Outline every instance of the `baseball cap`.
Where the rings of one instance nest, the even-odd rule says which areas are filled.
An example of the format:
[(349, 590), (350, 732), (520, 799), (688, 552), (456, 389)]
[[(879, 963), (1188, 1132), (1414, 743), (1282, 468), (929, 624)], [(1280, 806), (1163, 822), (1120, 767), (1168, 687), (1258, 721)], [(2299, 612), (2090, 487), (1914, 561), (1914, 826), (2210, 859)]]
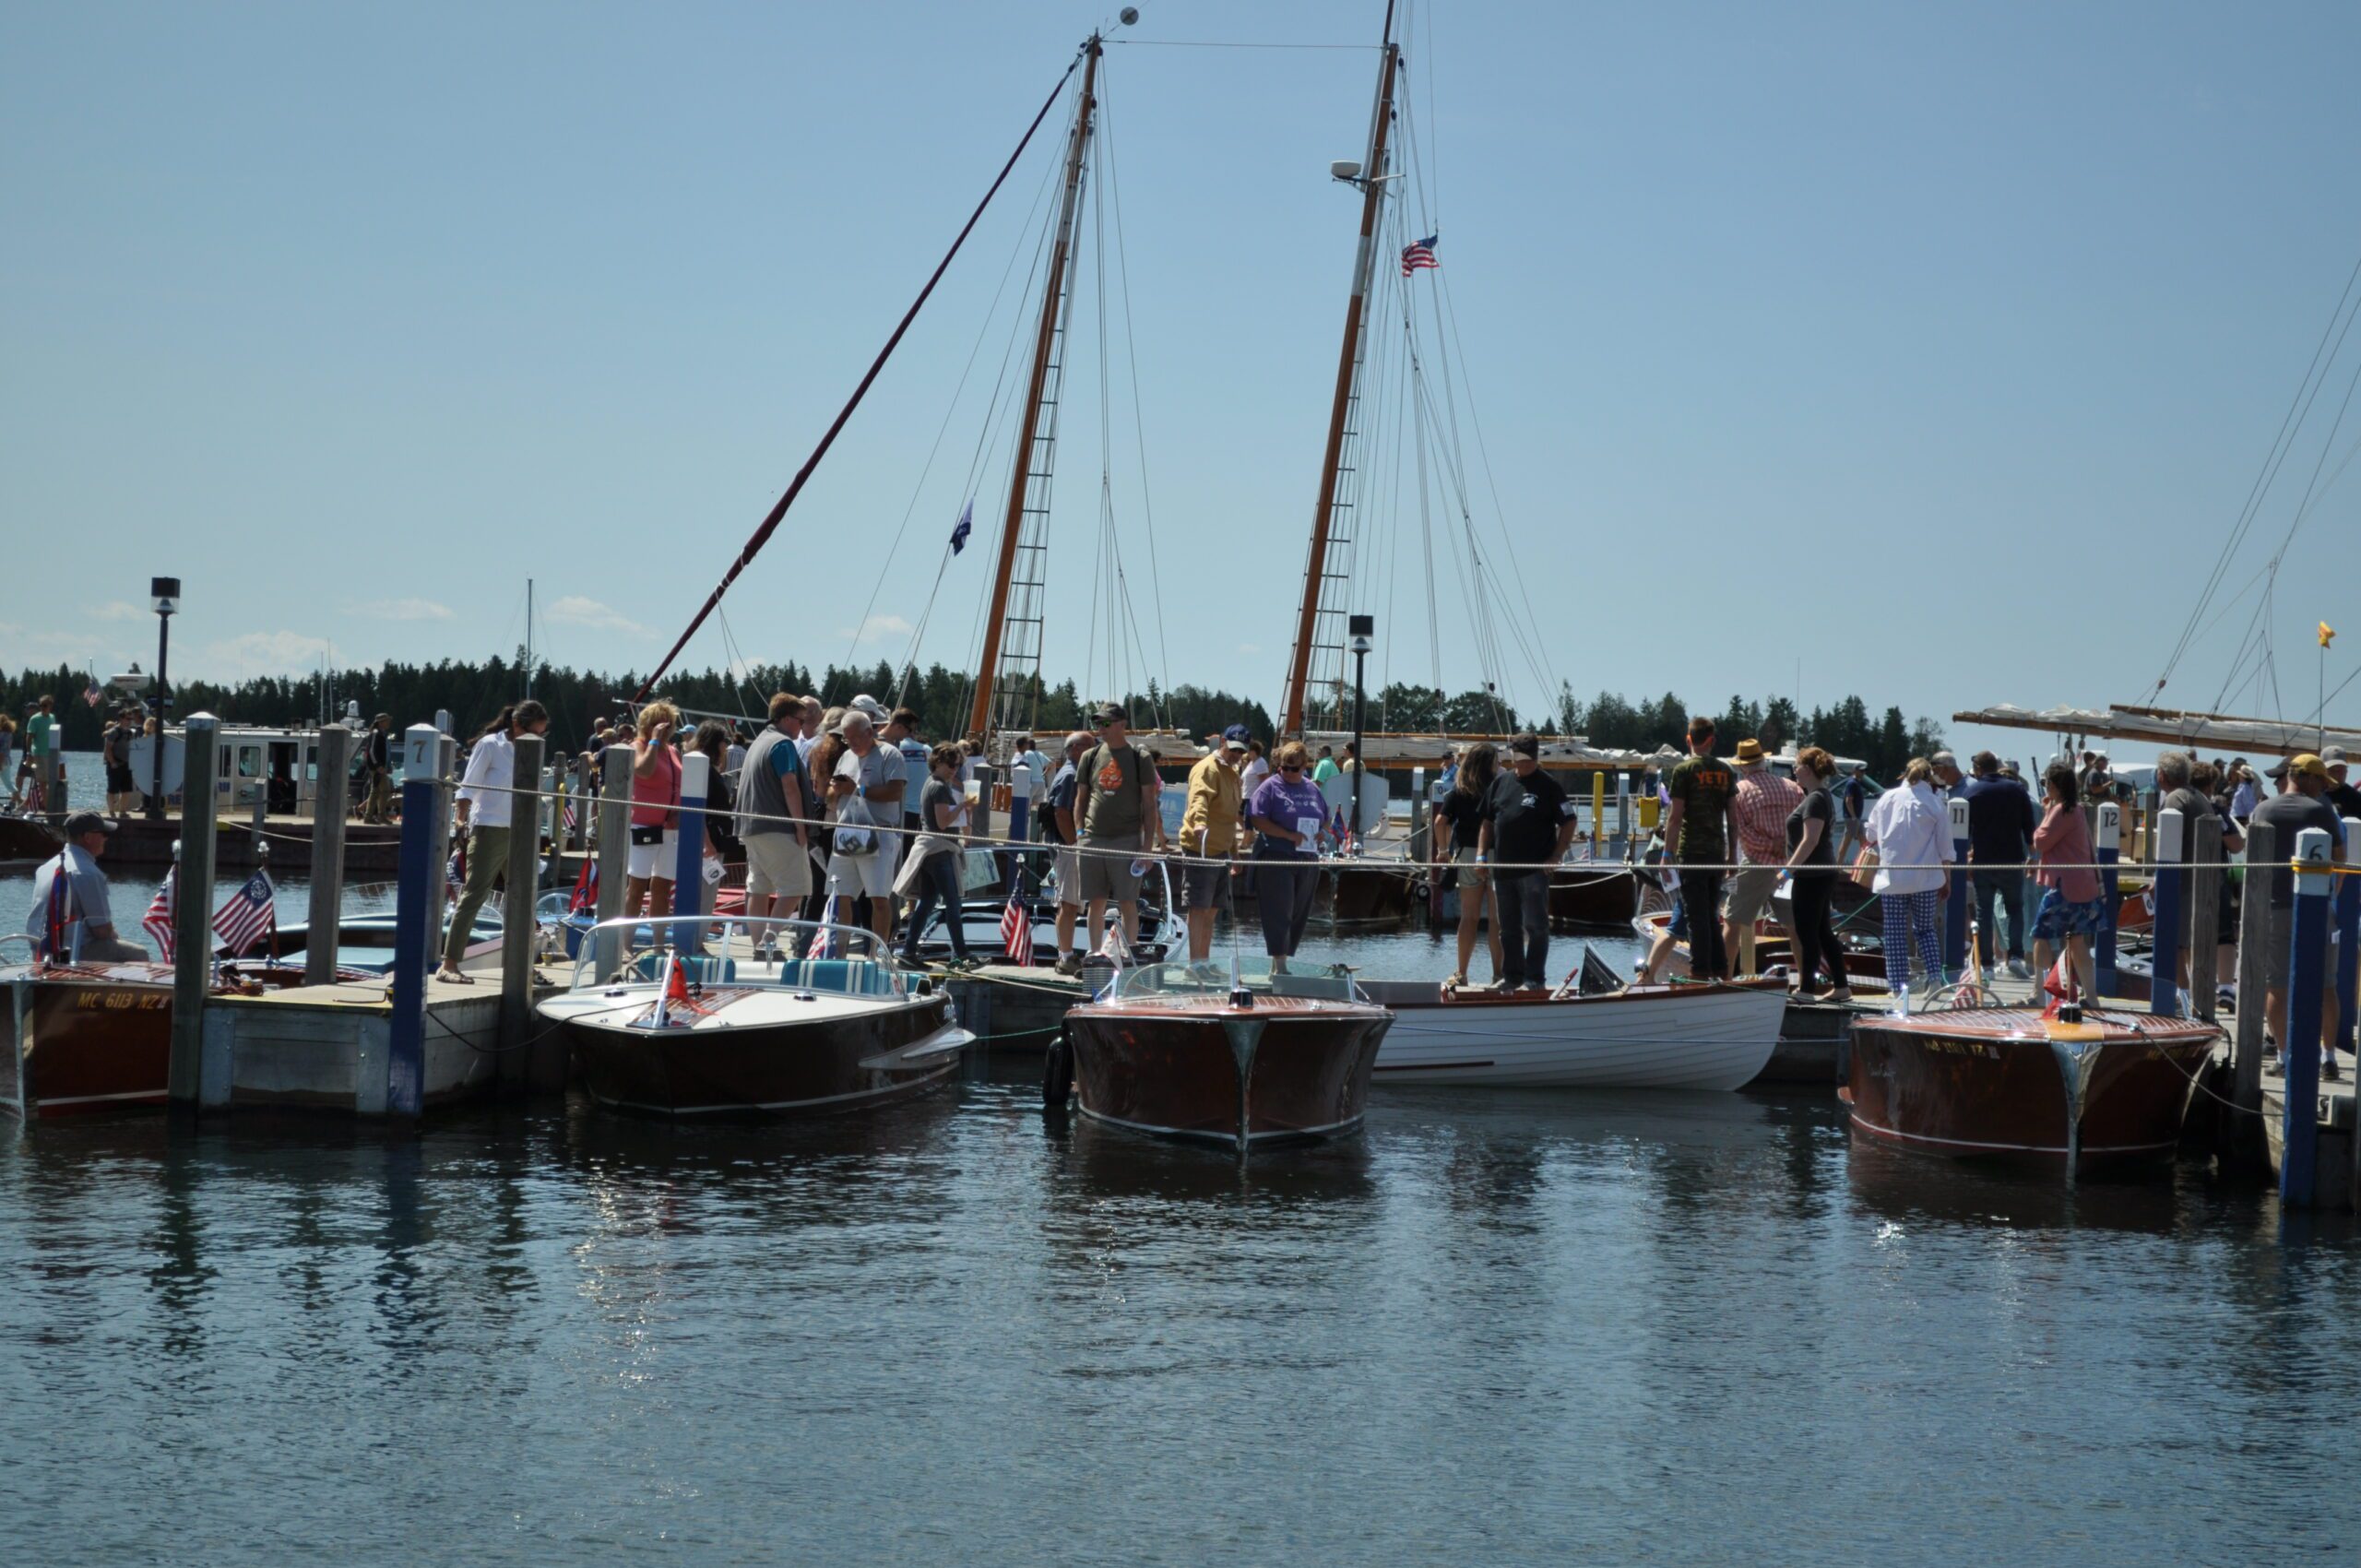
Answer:
[(80, 812), (69, 816), (61, 826), (64, 836), (70, 840), (93, 833), (111, 834), (117, 830), (117, 824), (92, 812)]
[(1101, 703), (1094, 709), (1093, 716), (1094, 722), (1098, 725), (1120, 722), (1128, 723), (1127, 710), (1119, 703), (1109, 701)]
[(1249, 749), (1252, 735), (1245, 725), (1233, 724), (1222, 730), (1221, 736), (1226, 749), (1243, 751)]
[(2327, 766), (2319, 756), (2314, 754), (2305, 753), (2291, 757), (2283, 766), (2287, 774), (2308, 776), (2325, 779), (2330, 778)]
[(870, 718), (873, 724), (881, 725), (888, 720), (889, 716), (878, 700), (872, 695), (864, 694), (856, 695), (852, 700), (849, 707), (861, 712)]
[(2339, 746), (2329, 746), (2319, 754), (2323, 765), (2331, 768), (2346, 765), (2348, 760), (2345, 748)]

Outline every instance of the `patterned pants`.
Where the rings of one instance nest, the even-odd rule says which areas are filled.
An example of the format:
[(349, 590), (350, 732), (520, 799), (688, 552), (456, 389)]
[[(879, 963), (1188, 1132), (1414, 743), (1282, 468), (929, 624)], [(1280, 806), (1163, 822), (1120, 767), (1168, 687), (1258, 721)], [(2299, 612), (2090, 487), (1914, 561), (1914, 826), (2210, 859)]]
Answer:
[(1942, 983), (1943, 969), (1937, 925), (1942, 895), (1936, 890), (1904, 894), (1889, 892), (1880, 897), (1883, 923), (1882, 949), (1887, 980), (1897, 997), (1908, 981), (1911, 946), (1915, 943), (1931, 986)]

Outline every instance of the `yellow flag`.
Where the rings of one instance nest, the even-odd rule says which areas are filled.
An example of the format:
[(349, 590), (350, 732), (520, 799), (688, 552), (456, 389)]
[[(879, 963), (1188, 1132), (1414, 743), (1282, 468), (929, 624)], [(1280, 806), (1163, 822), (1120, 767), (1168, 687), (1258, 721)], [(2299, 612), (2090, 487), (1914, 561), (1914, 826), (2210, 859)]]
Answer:
[(2330, 647), (2336, 633), (2325, 621), (2319, 623), (2318, 636), (2319, 647), (2324, 649)]

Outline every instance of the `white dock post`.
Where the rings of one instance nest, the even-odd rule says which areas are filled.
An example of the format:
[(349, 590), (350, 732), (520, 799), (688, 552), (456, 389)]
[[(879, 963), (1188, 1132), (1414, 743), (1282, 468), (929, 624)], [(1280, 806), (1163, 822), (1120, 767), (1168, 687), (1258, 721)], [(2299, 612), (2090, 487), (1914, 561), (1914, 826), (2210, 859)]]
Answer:
[[(440, 790), (432, 797), (427, 823), (433, 882), (433, 896), (428, 900), (425, 928), (430, 954), (437, 959), (444, 949), (447, 920), (455, 911), (447, 888), (454, 797), (447, 791)], [(457, 743), (443, 726), (443, 731), (432, 751), (429, 776), (439, 783), (452, 780), (455, 772)], [(410, 809), (406, 769), (404, 824), (407, 836)]]
[(2218, 1005), (2218, 932), (2224, 851), (2220, 818), (2209, 811), (2191, 824), (2191, 866), (2182, 922), (2189, 962), (2189, 1006), (2191, 1016), (2208, 1023), (2215, 1020)]
[(342, 890), (347, 802), (344, 783), (352, 751), (353, 732), (343, 724), (332, 724), (320, 731), (311, 867), (311, 899), (305, 950), (305, 984), (312, 987), (334, 982)]
[[(528, 1038), (532, 1021), (530, 989), (535, 935), (541, 800), (537, 795), (511, 798), (511, 820), (503, 908), (502, 995), (499, 1038), (503, 1048), (512, 1050)], [(521, 732), (515, 734), (514, 780), (528, 787), (540, 779), (543, 737)], [(514, 1058), (504, 1058), (504, 1077)]]
[(209, 781), (216, 768), (218, 719), (210, 713), (197, 713), (185, 719), (184, 782), (180, 862), (175, 873), (173, 1016), (168, 1061), (168, 1095), (173, 1104), (193, 1106), (200, 1096), (205, 1004), (210, 982), (212, 939), (210, 925), (214, 877), (218, 793), (198, 781)]
[(2261, 1073), (2265, 1024), (2261, 1000), (2270, 982), (2272, 965), (2269, 951), (2269, 871), (2279, 849), (2275, 826), (2257, 821), (2247, 829), (2245, 854), (2248, 873), (2242, 897), (2238, 944), (2236, 986), (2238, 1002), (2234, 1039), (2234, 1104), (2253, 1115), (2230, 1118), (2229, 1129), (2236, 1153), (2252, 1167), (2260, 1167), (2267, 1151), (2260, 1119), (2262, 1105)]
[[(630, 793), (633, 748), (626, 744), (611, 746), (604, 753), (596, 851), (598, 859), (597, 920), (602, 923), (621, 917), (623, 910), (628, 863)], [(598, 932), (594, 953), (594, 973), (601, 982), (611, 979), (621, 968), (623, 933), (618, 929)]]

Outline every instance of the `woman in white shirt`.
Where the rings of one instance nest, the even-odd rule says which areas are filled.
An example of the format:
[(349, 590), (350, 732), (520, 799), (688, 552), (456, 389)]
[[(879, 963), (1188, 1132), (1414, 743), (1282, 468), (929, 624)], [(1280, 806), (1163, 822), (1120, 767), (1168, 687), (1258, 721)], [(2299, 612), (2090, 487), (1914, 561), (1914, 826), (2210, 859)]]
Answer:
[(1908, 982), (1911, 954), (1915, 944), (1931, 986), (1945, 983), (1938, 926), (1940, 905), (1950, 887), (1950, 863), (1955, 860), (1947, 810), (1932, 790), (1932, 768), (1925, 759), (1912, 758), (1901, 784), (1879, 796), (1867, 819), (1865, 840), (1877, 852), (1879, 862), (1874, 883), (1883, 919), (1883, 954), (1888, 981), (1898, 997)]

